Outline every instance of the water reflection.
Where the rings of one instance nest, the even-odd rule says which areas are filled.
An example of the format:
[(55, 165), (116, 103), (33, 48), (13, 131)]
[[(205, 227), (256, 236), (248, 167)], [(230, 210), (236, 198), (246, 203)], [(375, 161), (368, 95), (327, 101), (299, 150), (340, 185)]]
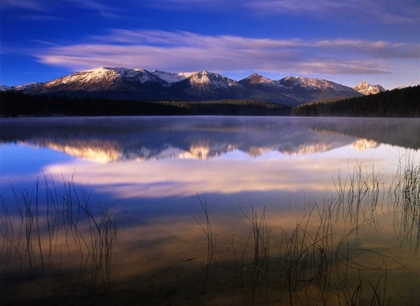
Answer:
[[(234, 194), (271, 191), (307, 194), (322, 191), (334, 192), (334, 187), (331, 183), (331, 178), (341, 171), (353, 168), (356, 163), (369, 164), (375, 161), (375, 167), (387, 175), (394, 172), (399, 157), (406, 153), (403, 148), (380, 144), (377, 139), (390, 139), (383, 142), (392, 144), (407, 139), (407, 129), (414, 131), (420, 129), (419, 120), (393, 120), (392, 130), (388, 130), (389, 120), (375, 120), (367, 124), (365, 119), (321, 119), (283, 118), (246, 118), (188, 117), (170, 118), (154, 117), (148, 118), (103, 118), (1, 119), (2, 131), (0, 139), (3, 143), (14, 143), (19, 147), (25, 146), (45, 150), (29, 154), (49, 156), (48, 150), (64, 153), (77, 159), (58, 163), (48, 161), (38, 166), (45, 173), (67, 178), (74, 176), (77, 183), (86, 186), (94, 186), (97, 192), (111, 193), (115, 198), (151, 198), (188, 197), (196, 194)], [(16, 168), (25, 168), (34, 160), (22, 158)], [(366, 131), (366, 138), (353, 137), (362, 131)], [(411, 138), (406, 147), (411, 147), (417, 142)], [(22, 173), (25, 178), (28, 173)]]
[[(196, 193), (215, 194), (228, 194), (257, 191), (276, 191), (308, 193), (319, 191), (334, 192), (334, 187), (331, 183), (331, 178), (341, 170), (347, 172), (347, 167), (354, 168), (355, 160), (348, 161), (336, 156), (349, 154), (348, 150), (342, 151), (337, 150), (323, 155), (305, 156), (285, 156), (277, 153), (265, 154), (256, 159), (252, 159), (243, 153), (236, 151), (216, 159), (211, 159), (204, 162), (198, 160), (182, 159), (175, 162), (169, 159), (158, 161), (137, 162), (133, 161), (103, 165), (86, 163), (78, 165), (75, 177), (78, 183), (88, 186), (96, 186), (95, 190), (113, 192), (118, 198), (147, 197), (155, 198), (172, 197), (188, 197)], [(65, 164), (50, 165), (43, 170), (49, 173), (63, 174), (69, 178), (75, 170), (73, 163)], [(392, 173), (395, 167), (389, 164), (389, 159), (381, 159), (379, 155), (375, 162), (378, 169), (383, 169), (384, 175)], [(369, 163), (376, 155), (363, 155), (354, 149), (353, 157), (360, 163)], [(388, 156), (399, 153), (390, 147), (383, 147)]]
[[(392, 295), (410, 306), (420, 300), (418, 291), (420, 270), (418, 259), (419, 232), (418, 183), (406, 183), (400, 166), (419, 158), (420, 120), (395, 119), (243, 118), (192, 117), (156, 118), (98, 118), (0, 119), (1, 181), (1, 232), (6, 252), (0, 252), (0, 264), (5, 258), (7, 274), (0, 275), (0, 281), (12, 279), (22, 293), (33, 283), (21, 275), (22, 268), (32, 264), (30, 271), (71, 291), (59, 278), (88, 287), (102, 283), (100, 275), (110, 276), (114, 287), (112, 296), (127, 303), (160, 304), (194, 305), (201, 301), (210, 304), (287, 304), (300, 300), (303, 305), (328, 304), (358, 304), (351, 298), (370, 291), (363, 302), (372, 304), (378, 294), (382, 303)], [(106, 244), (95, 225), (112, 224), (115, 216), (118, 236), (112, 251), (112, 274), (106, 266), (97, 265), (96, 241)], [(211, 224), (212, 237), (200, 203), (207, 205)], [(16, 266), (6, 265), (14, 251), (25, 256), (15, 256)], [(2, 296), (12, 296), (13, 286), (3, 286)], [(89, 262), (89, 273), (81, 273), (80, 262)], [(87, 209), (88, 202), (92, 209), (87, 216), (74, 218)], [(16, 197), (25, 206), (21, 210), (14, 208)], [(108, 203), (112, 215), (100, 216)], [(42, 285), (42, 292), (53, 292), (57, 289)], [(408, 199), (405, 186), (413, 187)], [(42, 187), (33, 187), (38, 176)], [(28, 227), (32, 234), (26, 239), (24, 234)], [(15, 187), (16, 193), (11, 192), (9, 181)], [(42, 188), (45, 174), (47, 186)], [(414, 179), (419, 171), (413, 168)], [(40, 253), (45, 256), (41, 265)]]
[(0, 139), (3, 143), (12, 142), (57, 150), (76, 157), (105, 162), (128, 160), (142, 160), (172, 158), (191, 158), (206, 159), (219, 156), (235, 150), (247, 153), (251, 156), (256, 157), (264, 153), (273, 151), (293, 155), (324, 152), (349, 145), (362, 149), (376, 147), (381, 143), (416, 149), (420, 148), (419, 138), (410, 136), (420, 134), (420, 125), (418, 120), (394, 119), (391, 123), (387, 120), (372, 119), (368, 125), (364, 119), (345, 119), (335, 120), (271, 118), (210, 118), (212, 117), (170, 119), (169, 118), (126, 118), (122, 119), (96, 118), (72, 120), (68, 119), (20, 119), (11, 120), (1, 119), (2, 132)]

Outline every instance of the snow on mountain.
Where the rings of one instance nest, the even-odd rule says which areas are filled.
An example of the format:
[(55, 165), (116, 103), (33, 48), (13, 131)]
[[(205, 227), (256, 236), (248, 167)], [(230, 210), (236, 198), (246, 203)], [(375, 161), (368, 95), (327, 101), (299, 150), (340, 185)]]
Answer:
[(168, 83), (168, 86), (173, 85), (171, 84), (176, 83), (186, 79), (190, 77), (193, 73), (194, 72), (182, 72), (178, 73), (170, 72), (165, 72), (157, 70), (152, 70), (151, 73), (156, 76)]
[[(86, 81), (102, 79), (108, 77), (133, 79), (137, 79), (141, 83), (143, 83), (151, 81), (155, 81), (155, 78), (147, 71), (143, 69), (130, 69), (118, 67), (117, 68), (102, 67), (94, 69), (80, 72), (84, 75), (84, 80)], [(80, 80), (80, 75), (79, 78)]]
[(241, 99), (251, 99), (279, 103), (290, 106), (296, 106), (301, 104), (324, 99), (360, 96), (360, 93), (349, 87), (326, 80), (311, 78), (289, 76), (279, 80), (272, 80), (261, 75), (255, 73), (240, 81), (236, 81), (225, 76), (207, 71), (189, 72), (167, 72), (156, 70), (148, 71), (144, 69), (137, 69), (101, 67), (74, 73), (45, 83), (31, 83), (15, 87), (12, 89), (20, 89), (30, 94), (61, 94), (79, 96), (105, 97), (111, 99), (159, 100), (163, 99), (192, 100)]
[(25, 84), (16, 86), (12, 86), (11, 89), (14, 90), (24, 91), (27, 90), (32, 89), (44, 83), (41, 82), (32, 82)]
[(283, 85), (282, 85), (277, 81), (272, 80), (256, 73), (254, 73), (246, 78), (239, 81), (239, 83), (246, 86), (253, 85), (275, 86), (278, 86), (283, 87)]
[(249, 84), (275, 84), (275, 81), (272, 80), (256, 73), (254, 73), (245, 79), (241, 80), (243, 81), (247, 80)]
[(382, 86), (378, 85), (370, 85), (369, 83), (365, 82), (361, 82), (361, 83), (353, 87), (353, 89), (365, 95), (378, 94), (376, 93), (384, 92), (385, 90)]
[(94, 82), (96, 83), (117, 80), (128, 79), (135, 82), (142, 84), (149, 82), (155, 82), (161, 80), (149, 72), (143, 69), (110, 68), (106, 67), (98, 68), (74, 73), (64, 77), (45, 83), (45, 86), (48, 87), (54, 86), (59, 84), (63, 85), (73, 83), (84, 83), (88, 84)]
[(0, 91), (5, 91), (10, 90), (10, 87), (4, 85), (0, 85)]
[(393, 89), (394, 90), (398, 90), (407, 88), (407, 86), (400, 86)]
[(353, 91), (353, 89), (349, 87), (326, 80), (325, 79), (309, 78), (297, 76), (297, 77), (288, 76), (280, 80), (279, 79), (279, 83), (287, 87), (291, 88), (295, 86), (305, 87), (311, 89), (327, 90), (328, 89), (333, 90), (337, 92), (345, 92), (349, 93)]
[(209, 72), (204, 70), (197, 72), (180, 72), (176, 73), (172, 72), (165, 72), (157, 70), (152, 70), (151, 73), (166, 82), (168, 87), (174, 84), (182, 81), (188, 79), (190, 84), (197, 85), (211, 85), (215, 87), (221, 87), (226, 88), (232, 86), (237, 85), (237, 82), (233, 80), (218, 74)]
[(192, 73), (188, 78), (190, 84), (195, 85), (201, 86), (206, 85), (210, 85), (214, 87), (221, 88), (228, 88), (239, 84), (234, 80), (230, 79), (219, 74), (213, 73), (203, 70), (203, 71)]

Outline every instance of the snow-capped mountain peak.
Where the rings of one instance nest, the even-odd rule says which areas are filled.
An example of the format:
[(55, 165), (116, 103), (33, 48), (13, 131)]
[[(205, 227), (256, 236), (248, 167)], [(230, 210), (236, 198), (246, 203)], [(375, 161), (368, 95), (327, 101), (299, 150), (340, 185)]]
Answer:
[(23, 91), (27, 90), (32, 89), (44, 83), (40, 82), (31, 82), (26, 84), (11, 87), (12, 90), (16, 90)]
[(240, 81), (241, 83), (248, 84), (267, 84), (271, 85), (276, 84), (276, 82), (270, 79), (256, 73), (253, 73), (253, 74), (246, 78)]
[(292, 87), (296, 86), (300, 86), (305, 85), (305, 84), (302, 78), (298, 76), (296, 77), (290, 76), (288, 76), (284, 78), (277, 81), (280, 84), (286, 87), (292, 88)]
[(44, 88), (69, 86), (69, 90), (74, 90), (75, 86), (77, 90), (91, 90), (93, 86), (97, 90), (111, 90), (117, 86), (118, 84), (125, 83), (132, 85), (136, 84), (155, 83), (164, 83), (161, 79), (144, 69), (130, 69), (118, 67), (117, 68), (101, 67), (99, 68), (77, 72), (61, 78), (43, 84)]
[(353, 87), (353, 89), (365, 95), (377, 94), (378, 93), (383, 92), (386, 90), (380, 85), (371, 85), (367, 82), (361, 82), (361, 83)]
[(205, 70), (197, 72), (191, 74), (188, 78), (190, 83), (194, 85), (202, 86), (205, 85), (210, 85), (216, 87), (222, 88), (226, 88), (237, 85), (237, 82), (233, 80), (223, 76), (219, 74), (214, 73)]
[(193, 72), (166, 72), (158, 70), (149, 71), (144, 69), (137, 69), (102, 67), (78, 72), (44, 83), (21, 86), (23, 91), (30, 94), (64, 94), (70, 96), (81, 96), (104, 97), (111, 99), (160, 100), (174, 99), (195, 100), (242, 99), (251, 99), (279, 103), (290, 106), (294, 106), (313, 101), (324, 99), (360, 96), (361, 94), (349, 87), (326, 80), (310, 78), (289, 76), (279, 80), (272, 80), (256, 73), (240, 81), (236, 81), (222, 75), (204, 70)]
[(176, 83), (186, 79), (192, 75), (194, 73), (192, 72), (181, 72), (177, 73), (173, 72), (167, 72), (156, 70), (152, 70), (151, 73), (156, 76), (165, 81), (169, 86), (173, 84), (174, 83)]
[(4, 85), (0, 85), (0, 91), (6, 91), (10, 90), (10, 87)]
[(139, 79), (142, 83), (149, 81), (154, 78), (150, 78), (151, 73), (144, 69), (131, 69), (119, 67), (114, 68), (106, 67), (102, 67), (94, 69), (80, 72), (83, 73), (87, 76), (83, 79), (87, 81), (94, 79), (98, 79), (110, 77), (119, 78), (137, 78), (142, 77)]
[(281, 84), (287, 87), (291, 87), (298, 86), (316, 90), (333, 90), (337, 92), (352, 92), (353, 90), (352, 88), (342, 85), (333, 82), (328, 80), (315, 78), (311, 78), (296, 76), (297, 77), (289, 76), (277, 81)]

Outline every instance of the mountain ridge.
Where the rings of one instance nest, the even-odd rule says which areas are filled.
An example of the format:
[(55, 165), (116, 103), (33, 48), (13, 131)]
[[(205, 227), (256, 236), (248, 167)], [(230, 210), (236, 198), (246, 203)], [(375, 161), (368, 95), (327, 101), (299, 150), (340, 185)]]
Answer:
[(365, 95), (377, 94), (378, 93), (387, 91), (380, 85), (372, 85), (367, 82), (364, 81), (353, 87), (353, 89)]
[(158, 70), (134, 69), (120, 67), (112, 68), (107, 66), (73, 73), (44, 83), (32, 83), (11, 87), (11, 90), (20, 90), (31, 95), (48, 94), (75, 96), (107, 97), (113, 99), (164, 100), (195, 100), (236, 99), (252, 99), (277, 103), (292, 107), (320, 99), (343, 98), (362, 96), (363, 94), (353, 88), (323, 79), (288, 76), (278, 80), (272, 80), (261, 75), (255, 73), (244, 79), (237, 81), (222, 75), (204, 70), (195, 72), (167, 72)]
[(4, 91), (11, 90), (11, 87), (4, 85), (0, 85), (0, 91)]

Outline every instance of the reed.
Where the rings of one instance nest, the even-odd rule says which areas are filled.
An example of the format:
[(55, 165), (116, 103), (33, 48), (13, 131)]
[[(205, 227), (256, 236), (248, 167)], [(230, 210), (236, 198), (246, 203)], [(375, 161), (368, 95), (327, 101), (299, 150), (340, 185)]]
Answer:
[[(383, 182), (380, 172), (376, 172), (374, 167), (369, 168), (357, 163), (344, 178), (340, 173), (333, 181), (338, 195), (319, 204), (315, 198), (310, 199), (307, 206), (309, 209), (303, 217), (297, 221), (294, 230), (288, 232), (282, 228), (280, 237), (274, 237), (268, 223), (265, 209), (259, 214), (253, 209), (250, 214), (242, 213), (249, 226), (249, 236), (240, 247), (232, 235), (233, 268), (236, 272), (233, 279), (233, 295), (237, 284), (242, 289), (242, 305), (389, 305), (391, 299), (387, 291), (388, 274), (394, 270), (405, 269), (403, 264), (380, 250), (363, 248), (360, 235), (363, 230), (380, 230), (378, 211), (383, 212), (385, 202), (392, 196), (393, 205), (392, 209), (402, 239), (411, 244), (415, 255), (418, 251), (419, 241), (419, 212), (420, 166), (411, 162), (400, 166), (391, 184)], [(374, 258), (379, 264), (362, 261), (358, 258)], [(203, 228), (209, 242), (209, 232)], [(212, 248), (212, 256), (218, 249)], [(207, 202), (204, 210), (207, 217)], [(206, 228), (212, 228), (208, 223)], [(276, 256), (272, 250), (277, 250)]]
[[(248, 298), (248, 294), (250, 294), (253, 303), (257, 303), (257, 301), (264, 303), (268, 302), (268, 291), (267, 293), (269, 277), (268, 279), (270, 263), (270, 236), (271, 232), (268, 226), (264, 208), (259, 218), (258, 213), (253, 208), (250, 215), (248, 215), (241, 209), (243, 215), (248, 220), (251, 227), (246, 244), (242, 253), (241, 266), (239, 268), (241, 283), (245, 290), (244, 283), (246, 278), (249, 287), (243, 294), (245, 302)], [(245, 258), (249, 246), (251, 249), (251, 261), (247, 262)]]
[(407, 157), (405, 162), (400, 161), (397, 173), (392, 184), (389, 189), (389, 195), (395, 205), (399, 209), (395, 209), (394, 214), (394, 228), (401, 245), (408, 243), (414, 252), (414, 254), (418, 254), (420, 245), (420, 163), (411, 157)]
[(197, 198), (200, 204), (204, 214), (205, 218), (205, 223), (203, 224), (194, 217), (193, 217), (202, 230), (206, 237), (207, 241), (207, 247), (206, 262), (203, 267), (204, 267), (203, 273), (204, 285), (203, 292), (205, 289), (205, 287), (209, 278), (210, 271), (212, 267), (213, 262), (216, 252), (216, 237), (213, 232), (209, 216), (208, 208), (206, 198), (203, 202), (197, 193)]
[[(112, 253), (117, 234), (116, 222), (112, 215), (111, 207), (105, 206), (99, 206), (99, 213), (93, 212), (88, 196), (82, 191), (82, 197), (77, 191), (73, 181), (63, 181), (63, 187), (61, 193), (57, 192), (57, 188), (53, 180), (44, 176), (44, 185), (41, 187), (38, 179), (33, 191), (24, 190), (19, 193), (12, 188), (15, 200), (16, 215), (11, 213), (9, 207), (1, 198), (0, 229), (1, 241), (0, 262), (2, 274), (10, 276), (2, 281), (3, 289), (22, 288), (26, 283), (35, 281), (41, 289), (33, 294), (45, 297), (56, 295), (65, 295), (85, 287), (88, 283), (89, 292), (103, 288), (108, 290), (111, 285), (111, 279)], [(53, 289), (46, 279), (52, 280), (55, 284)]]
[[(276, 220), (270, 220), (271, 214), (266, 208), (247, 211), (241, 210), (241, 220), (245, 227), (238, 242), (232, 234), (231, 240), (232, 258), (227, 258), (225, 245), (223, 254), (218, 253), (220, 240), (214, 230), (207, 200), (196, 195), (204, 216), (194, 219), (203, 233), (205, 241), (205, 264), (198, 268), (204, 287), (199, 294), (203, 302), (209, 289), (220, 288), (208, 285), (223, 275), (223, 287), (229, 283), (232, 296), (239, 297), (241, 305), (391, 305), (397, 300), (389, 294), (389, 277), (395, 270), (404, 269), (404, 264), (377, 247), (370, 248), (363, 244), (364, 231), (377, 231), (381, 228), (379, 212), (384, 213), (386, 201), (391, 203), (387, 210), (393, 215), (394, 231), (401, 245), (408, 244), (414, 256), (418, 256), (420, 236), (420, 164), (413, 159), (408, 158), (399, 165), (392, 182), (384, 182), (380, 172), (357, 162), (354, 167), (349, 167), (346, 175), (340, 173), (332, 180), (337, 194), (323, 200), (313, 197), (306, 199), (304, 207), (292, 228)], [(13, 207), (0, 197), (0, 252), (1, 286), (0, 293), (5, 297), (35, 284), (38, 290), (29, 292), (28, 299), (75, 294), (93, 294), (97, 292), (113, 292), (113, 254), (117, 236), (117, 225), (111, 206), (93, 205), (91, 194), (77, 188), (73, 181), (63, 181), (62, 186), (57, 186), (53, 179), (44, 175), (43, 180), (37, 180), (33, 190), (16, 191), (12, 188), (15, 203)], [(371, 261), (364, 261), (365, 257), (376, 259)], [(197, 262), (190, 258), (192, 267)], [(53, 280), (53, 285), (45, 279)]]

